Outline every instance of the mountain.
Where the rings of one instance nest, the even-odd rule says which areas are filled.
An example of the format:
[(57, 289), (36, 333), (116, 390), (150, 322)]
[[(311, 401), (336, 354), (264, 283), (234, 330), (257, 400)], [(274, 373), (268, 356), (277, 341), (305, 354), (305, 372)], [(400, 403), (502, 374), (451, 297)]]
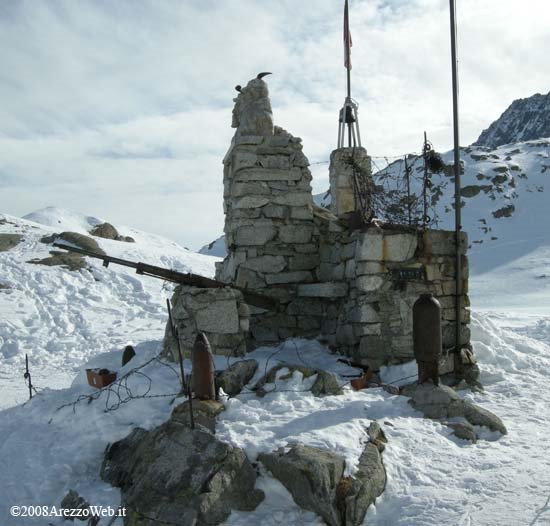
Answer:
[(528, 98), (515, 100), (502, 115), (485, 130), (481, 134), (473, 145), (494, 148), (504, 145), (550, 137), (550, 91), (547, 95), (536, 94)]

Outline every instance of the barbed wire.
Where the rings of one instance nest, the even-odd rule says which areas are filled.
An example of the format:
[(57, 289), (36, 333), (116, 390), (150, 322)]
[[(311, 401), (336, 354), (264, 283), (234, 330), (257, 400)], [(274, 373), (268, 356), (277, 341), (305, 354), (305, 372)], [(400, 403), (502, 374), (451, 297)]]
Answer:
[[(143, 372), (142, 369), (155, 362), (172, 370), (180, 382), (180, 376), (178, 371), (168, 363), (161, 359), (161, 352), (139, 366), (132, 369), (112, 383), (90, 394), (83, 394), (77, 397), (74, 401), (63, 404), (56, 409), (55, 413), (66, 407), (72, 406), (74, 412), (76, 412), (76, 406), (83, 401), (90, 403), (98, 399), (106, 392), (105, 407), (104, 412), (109, 412), (117, 410), (120, 406), (136, 399), (155, 398), (171, 397), (176, 398), (182, 394), (181, 391), (172, 393), (150, 394), (153, 382), (152, 378)], [(144, 378), (147, 382), (144, 391), (140, 394), (134, 393), (128, 384), (128, 380), (135, 375)]]

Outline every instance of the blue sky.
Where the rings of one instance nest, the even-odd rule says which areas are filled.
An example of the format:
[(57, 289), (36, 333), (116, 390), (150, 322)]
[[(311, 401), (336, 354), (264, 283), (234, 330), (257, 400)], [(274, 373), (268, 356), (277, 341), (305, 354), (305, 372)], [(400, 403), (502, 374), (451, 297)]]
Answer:
[[(221, 161), (230, 142), (233, 88), (267, 69), (275, 122), (304, 140), (304, 151), (312, 162), (325, 161), (336, 144), (337, 114), (345, 95), (342, 41), (342, 0), (149, 0), (66, 0), (5, 0), (0, 3), (0, 211), (18, 216), (52, 204), (164, 235), (194, 249), (219, 235), (223, 228)], [(359, 102), (362, 138), (372, 156), (396, 155), (419, 150), (426, 129), (436, 148), (444, 151), (452, 145), (448, 2), (444, 0), (350, 0), (352, 37), (353, 95)], [(550, 5), (547, 0), (458, 0), (461, 99), (461, 144), (470, 144), (514, 99), (550, 91), (547, 53), (550, 48)], [(328, 186), (327, 166), (313, 165), (315, 192)]]

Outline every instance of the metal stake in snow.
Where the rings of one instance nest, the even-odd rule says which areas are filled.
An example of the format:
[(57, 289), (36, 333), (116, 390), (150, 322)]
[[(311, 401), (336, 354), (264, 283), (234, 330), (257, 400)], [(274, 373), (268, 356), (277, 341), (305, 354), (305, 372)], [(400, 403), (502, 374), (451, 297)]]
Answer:
[(461, 192), (460, 169), (459, 130), (458, 99), (458, 79), (457, 56), (457, 47), (456, 43), (457, 37), (455, 0), (450, 0), (451, 55), (452, 67), (453, 114), (454, 142), (454, 167), (455, 189), (455, 303), (455, 369), (461, 369), (460, 354), (461, 340), (460, 336), (461, 328), (462, 280), (460, 239), (462, 226), (461, 223)]
[(33, 388), (31, 375), (29, 369), (29, 365), (28, 356), (29, 355), (25, 354), (25, 369), (24, 378), (28, 384), (29, 392), (29, 396), (31, 400), (33, 396)]

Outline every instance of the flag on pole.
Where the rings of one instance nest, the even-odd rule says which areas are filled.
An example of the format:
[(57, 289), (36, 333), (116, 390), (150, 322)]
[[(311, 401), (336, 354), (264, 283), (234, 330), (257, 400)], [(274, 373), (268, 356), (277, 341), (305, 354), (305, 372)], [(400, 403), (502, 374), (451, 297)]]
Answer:
[(352, 69), (351, 60), (351, 52), (352, 40), (350, 31), (349, 26), (349, 19), (348, 0), (345, 0), (344, 17), (343, 35), (344, 45), (344, 65), (346, 69), (350, 70)]

